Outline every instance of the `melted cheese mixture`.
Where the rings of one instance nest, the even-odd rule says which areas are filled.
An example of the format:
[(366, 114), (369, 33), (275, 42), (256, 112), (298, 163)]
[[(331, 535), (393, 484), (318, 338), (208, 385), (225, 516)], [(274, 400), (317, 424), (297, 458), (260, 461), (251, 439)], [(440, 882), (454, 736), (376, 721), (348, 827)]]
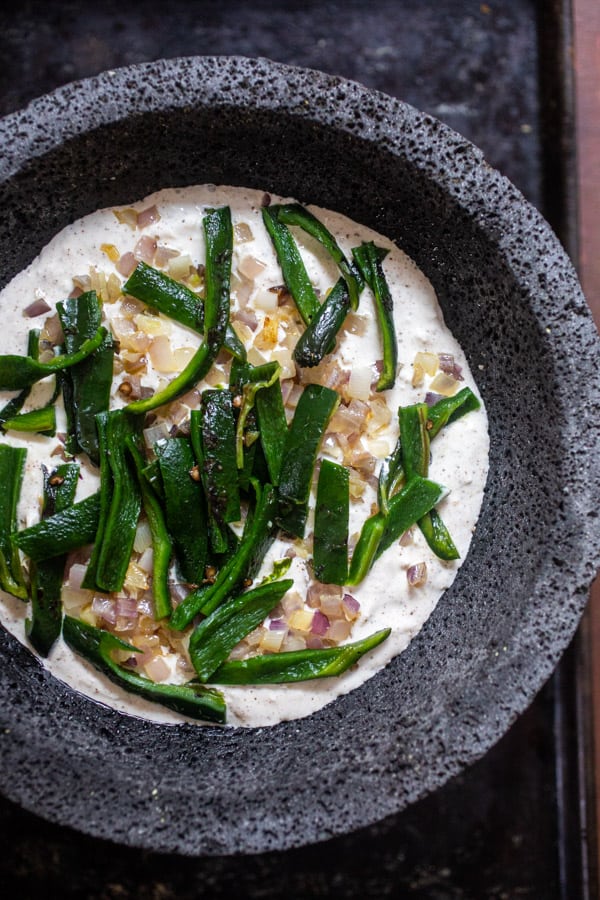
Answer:
[[(234, 247), (232, 271), (232, 318), (243, 308), (253, 310), (257, 323), (253, 331), (239, 319), (236, 327), (247, 345), (251, 364), (278, 359), (289, 376), (295, 371), (284, 327), (280, 329), (275, 347), (256, 341), (276, 294), (268, 289), (283, 283), (280, 267), (261, 219), (262, 192), (209, 185), (161, 191), (132, 205), (139, 212), (155, 205), (160, 217), (141, 229), (118, 219), (113, 209), (100, 210), (68, 226), (0, 293), (4, 325), (0, 334), (0, 353), (26, 353), (28, 329), (42, 326), (47, 314), (32, 320), (23, 311), (37, 298), (44, 298), (52, 308), (73, 291), (73, 277), (96, 271), (124, 282), (110, 257), (133, 252), (144, 234), (200, 266), (205, 254), (201, 217), (207, 208), (229, 205), (234, 225)], [(223, 687), (230, 726), (269, 726), (283, 720), (305, 717), (367, 680), (409, 644), (452, 582), (467, 553), (482, 501), (488, 466), (488, 436), (484, 407), (445, 427), (433, 442), (429, 478), (446, 486), (450, 492), (438, 507), (462, 559), (445, 563), (434, 556), (417, 528), (385, 552), (360, 585), (350, 590), (361, 606), (347, 641), (355, 641), (390, 626), (391, 636), (340, 677), (279, 686)], [(351, 502), (349, 534), (355, 538), (376, 500), (375, 479), (381, 461), (392, 451), (398, 436), (397, 409), (423, 400), (433, 377), (415, 378), (413, 362), (417, 353), (451, 354), (462, 371), (460, 386), (478, 391), (461, 348), (446, 327), (432, 285), (410, 259), (388, 239), (332, 211), (309, 207), (334, 235), (348, 257), (352, 247), (369, 240), (390, 250), (383, 266), (394, 302), (399, 367), (395, 387), (382, 394), (391, 413), (388, 424), (362, 437), (363, 450), (377, 459), (374, 477), (364, 484), (362, 494)], [(183, 717), (120, 689), (58, 641), (42, 665), (72, 688), (121, 711), (162, 722), (179, 722)], [(371, 291), (363, 291), (358, 312), (350, 314), (333, 352), (342, 370), (351, 373), (345, 390), (364, 402), (382, 352)], [(7, 434), (3, 439), (28, 450), (25, 479), (18, 511), (19, 529), (40, 519), (42, 492), (41, 463), (51, 468), (60, 462), (58, 438)], [(294, 227), (294, 234), (314, 287), (323, 297), (340, 276), (336, 267), (315, 241)], [(0, 621), (23, 644), (28, 605), (4, 593), (0, 597)], [(183, 348), (179, 358), (187, 360), (201, 338), (173, 322), (166, 324), (171, 349)], [(299, 551), (285, 577), (294, 577), (295, 589), (304, 597), (309, 581), (309, 554)], [(82, 460), (82, 472), (76, 501), (98, 490), (97, 469)], [(267, 555), (258, 579), (289, 551), (290, 541), (276, 539)], [(408, 584), (407, 569), (424, 561), (427, 567), (427, 582), (415, 587)], [(42, 405), (52, 388), (48, 381), (35, 385), (26, 409)], [(174, 376), (150, 368), (141, 383), (155, 389)], [(120, 303), (104, 303), (105, 325), (119, 328)], [(325, 440), (319, 454), (339, 462), (342, 454), (335, 440)], [(123, 376), (115, 376), (111, 406), (125, 405), (118, 388)], [(182, 680), (173, 659), (166, 658), (173, 680)], [(303, 377), (315, 381), (319, 370), (303, 370)], [(64, 419), (59, 421), (58, 431), (64, 430)], [(306, 534), (313, 530), (310, 516)], [(0, 395), (5, 403), (11, 394)]]

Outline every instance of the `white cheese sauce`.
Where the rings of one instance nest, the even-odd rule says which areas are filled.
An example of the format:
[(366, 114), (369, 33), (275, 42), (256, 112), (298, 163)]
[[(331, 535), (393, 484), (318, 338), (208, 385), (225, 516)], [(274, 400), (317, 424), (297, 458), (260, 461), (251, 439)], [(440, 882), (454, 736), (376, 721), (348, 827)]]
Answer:
[[(360, 601), (360, 613), (348, 641), (361, 639), (380, 629), (391, 628), (391, 636), (340, 677), (280, 686), (224, 687), (228, 725), (264, 726), (309, 715), (367, 680), (404, 649), (419, 630), (453, 580), (466, 555), (481, 507), (488, 466), (488, 433), (484, 406), (444, 428), (433, 442), (429, 477), (448, 487), (449, 493), (438, 508), (460, 553), (460, 560), (446, 563), (434, 557), (417, 528), (406, 546), (397, 542), (384, 553), (361, 584), (350, 592)], [(460, 346), (445, 325), (432, 285), (414, 263), (388, 239), (332, 211), (309, 207), (333, 233), (346, 254), (364, 239), (390, 249), (384, 269), (394, 302), (394, 312), (398, 342), (398, 374), (394, 388), (383, 394), (392, 413), (390, 424), (377, 434), (375, 455), (380, 459), (393, 450), (398, 434), (397, 411), (400, 406), (423, 401), (428, 386), (413, 387), (413, 361), (417, 351), (452, 354), (462, 370), (463, 383), (477, 393), (477, 387)], [(72, 292), (74, 275), (85, 274), (92, 266), (107, 274), (117, 271), (100, 245), (114, 245), (121, 255), (132, 250), (142, 233), (117, 220), (112, 209), (97, 211), (65, 228), (0, 294), (3, 317), (0, 353), (26, 353), (28, 329), (42, 325), (45, 318), (29, 319), (23, 311), (36, 298), (44, 297), (52, 308)], [(256, 277), (253, 297), (282, 282), (281, 270), (261, 219), (262, 192), (210, 185), (164, 190), (131, 205), (139, 212), (155, 204), (161, 217), (142, 232), (190, 257), (195, 265), (204, 263), (203, 214), (207, 208), (230, 205), (234, 224), (247, 223), (253, 239), (234, 243), (233, 278), (249, 257), (266, 264)], [(48, 658), (40, 661), (50, 672), (76, 690), (124, 712), (161, 722), (176, 723), (183, 717), (121, 690), (58, 640)], [(28, 449), (26, 471), (18, 515), (19, 529), (39, 521), (42, 489), (41, 464), (51, 467), (61, 460), (51, 454), (59, 447), (58, 439), (38, 436), (17, 437), (13, 432), (2, 439)], [(381, 345), (371, 292), (365, 288), (357, 315), (364, 321), (364, 333), (341, 332), (335, 352), (341, 364), (355, 376), (381, 358)], [(313, 239), (293, 228), (312, 282), (323, 295), (340, 276), (335, 266)], [(0, 595), (0, 621), (17, 639), (26, 644), (25, 627), (28, 605), (5, 594)], [(369, 514), (377, 495), (369, 485), (360, 499), (351, 503), (350, 534), (356, 534)], [(84, 463), (76, 500), (97, 490), (97, 470)], [(171, 345), (197, 347), (199, 337), (173, 323)], [(301, 594), (307, 587), (307, 563), (297, 556), (289, 570)], [(428, 577), (425, 585), (409, 587), (407, 568), (426, 561)], [(290, 545), (276, 539), (265, 560), (263, 571), (270, 572), (273, 561), (281, 558)], [(252, 363), (277, 358), (279, 349), (250, 353)], [(27, 408), (37, 406), (48, 384), (39, 384)], [(116, 304), (104, 304), (106, 320), (119, 313)], [(115, 387), (111, 404), (123, 406)], [(156, 388), (157, 380), (150, 375), (143, 382)], [(238, 307), (235, 289), (232, 293), (232, 311)], [(12, 395), (0, 393), (2, 404)]]

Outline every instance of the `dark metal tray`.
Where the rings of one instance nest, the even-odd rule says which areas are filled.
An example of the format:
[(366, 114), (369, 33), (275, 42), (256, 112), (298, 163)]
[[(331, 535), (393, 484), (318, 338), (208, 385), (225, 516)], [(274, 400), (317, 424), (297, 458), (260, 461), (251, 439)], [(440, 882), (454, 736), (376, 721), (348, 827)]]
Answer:
[[(201, 54), (264, 56), (349, 77), (400, 98), (440, 118), (481, 147), (490, 163), (507, 175), (546, 216), (571, 254), (575, 258), (574, 165), (568, 2), (524, 0), (482, 3), (466, 0), (382, 0), (337, 2), (296, 0), (275, 6), (270, 0), (220, 2), (120, 3), (22, 2), (0, 34), (0, 115), (22, 107), (28, 100), (66, 82), (129, 63), (165, 57)], [(587, 697), (585, 631), (578, 635), (549, 684), (496, 747), (463, 775), (396, 817), (351, 835), (283, 854), (197, 860), (155, 855), (115, 846), (47, 823), (0, 797), (0, 884), (6, 897), (167, 898), (290, 898), (377, 898), (407, 896), (419, 898), (595, 898), (595, 869), (589, 860), (591, 759), (584, 727)]]

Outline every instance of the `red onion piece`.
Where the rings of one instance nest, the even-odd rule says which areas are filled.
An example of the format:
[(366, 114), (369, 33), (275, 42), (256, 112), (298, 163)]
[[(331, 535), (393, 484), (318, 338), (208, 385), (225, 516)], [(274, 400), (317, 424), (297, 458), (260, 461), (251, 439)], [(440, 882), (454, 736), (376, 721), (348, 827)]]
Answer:
[(138, 260), (149, 264), (153, 262), (154, 257), (157, 247), (157, 241), (153, 238), (147, 235), (143, 235), (136, 244), (133, 251), (134, 257)]
[(140, 212), (137, 218), (137, 228), (142, 229), (155, 222), (159, 221), (161, 217), (155, 204)]
[(121, 256), (116, 265), (117, 271), (122, 275), (127, 278), (130, 276), (137, 266), (138, 261), (132, 252), (128, 252)]
[(269, 624), (269, 630), (274, 631), (283, 631), (287, 630), (287, 626), (286, 622), (282, 619), (272, 619)]
[(456, 363), (453, 354), (438, 354), (439, 364), (440, 370), (454, 378), (456, 380), (464, 380), (462, 374), (462, 368)]
[(424, 585), (427, 580), (427, 568), (426, 563), (422, 562), (411, 566), (407, 569), (407, 578), (408, 584), (412, 587), (416, 587)]
[(92, 604), (92, 610), (95, 615), (100, 617), (109, 624), (113, 625), (116, 623), (117, 617), (116, 605), (111, 599), (103, 597), (94, 597)]
[(44, 298), (38, 298), (24, 309), (24, 314), (28, 317), (36, 317), (50, 311), (51, 308)]
[(443, 395), (431, 392), (427, 392), (425, 398), (425, 403), (430, 407), (436, 404), (439, 400), (443, 399)]
[(132, 597), (120, 596), (116, 598), (116, 607), (117, 615), (126, 618), (136, 618), (138, 613), (137, 600)]
[(358, 600), (353, 596), (346, 593), (342, 599), (342, 603), (346, 610), (353, 615), (357, 614), (360, 610), (360, 604)]
[(324, 636), (329, 628), (329, 619), (320, 610), (316, 610), (313, 616), (311, 627), (311, 634), (319, 636)]

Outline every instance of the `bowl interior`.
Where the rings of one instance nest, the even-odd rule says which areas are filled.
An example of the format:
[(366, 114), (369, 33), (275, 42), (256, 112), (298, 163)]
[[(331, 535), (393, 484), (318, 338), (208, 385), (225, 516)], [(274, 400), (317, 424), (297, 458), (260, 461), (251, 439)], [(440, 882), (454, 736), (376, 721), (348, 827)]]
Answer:
[(62, 226), (99, 207), (128, 203), (162, 187), (211, 182), (259, 188), (337, 210), (393, 238), (419, 264), (435, 286), (448, 324), (464, 347), (484, 397), (490, 418), (491, 467), (483, 510), (470, 552), (455, 582), (409, 649), (368, 683), (307, 719), (253, 731), (152, 725), (94, 704), (48, 676), (26, 649), (2, 632), (1, 714), (11, 734), (3, 736), (3, 791), (45, 817), (124, 843), (190, 854), (249, 852), (290, 847), (360, 827), (399, 810), (475, 760), (499, 738), (548, 677), (575, 630), (597, 560), (599, 483), (597, 339), (572, 267), (546, 223), (468, 142), (432, 119), (400, 103), (339, 79), (257, 60), (221, 59), (176, 60), (123, 70), (63, 89), (0, 123), (0, 139), (8, 151), (0, 172), (0, 259), (3, 284), (26, 264)]

